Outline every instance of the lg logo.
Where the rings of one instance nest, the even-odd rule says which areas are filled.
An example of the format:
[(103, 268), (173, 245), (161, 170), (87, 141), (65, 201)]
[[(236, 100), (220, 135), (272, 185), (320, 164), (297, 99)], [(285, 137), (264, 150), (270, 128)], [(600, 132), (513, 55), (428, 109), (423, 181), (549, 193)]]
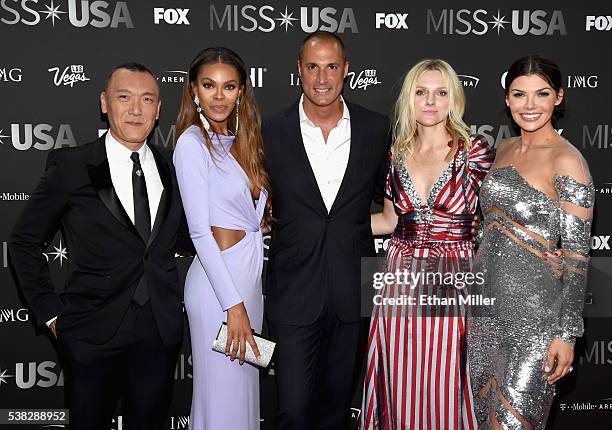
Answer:
[(159, 24), (162, 22), (173, 25), (190, 25), (187, 15), (190, 9), (182, 9), (178, 8), (176, 9), (154, 8), (154, 23)]
[(592, 237), (591, 238), (591, 242), (590, 246), (592, 250), (610, 250), (610, 243), (609, 245), (610, 236), (594, 236)]
[(612, 30), (612, 16), (608, 15), (609, 16), (586, 16), (586, 31), (590, 31), (594, 28), (595, 30), (602, 31), (608, 31)]
[(376, 19), (376, 28), (379, 29), (383, 26), (390, 29), (408, 29), (408, 25), (406, 22), (407, 16), (408, 18), (408, 13), (392, 13), (388, 14), (384, 13), (376, 13), (375, 17)]

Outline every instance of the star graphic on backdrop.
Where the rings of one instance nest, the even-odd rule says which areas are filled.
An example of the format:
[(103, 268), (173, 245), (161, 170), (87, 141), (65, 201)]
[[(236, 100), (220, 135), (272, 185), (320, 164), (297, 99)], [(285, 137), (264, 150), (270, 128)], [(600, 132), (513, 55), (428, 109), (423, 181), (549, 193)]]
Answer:
[(285, 12), (280, 14), (281, 18), (276, 18), (276, 20), (280, 21), (280, 26), (285, 26), (285, 30), (287, 33), (288, 27), (289, 25), (293, 26), (293, 24), (291, 21), (297, 20), (297, 18), (293, 18), (293, 12), (289, 13), (286, 5), (285, 10)]
[(493, 21), (488, 22), (489, 24), (493, 24), (493, 29), (497, 29), (497, 32), (499, 36), (499, 34), (501, 29), (505, 29), (505, 25), (503, 24), (507, 24), (511, 23), (509, 21), (505, 21), (506, 16), (501, 16), (500, 10), (498, 8), (498, 11), (497, 16), (493, 16)]
[(13, 375), (7, 375), (8, 370), (1, 370), (0, 368), (0, 386), (4, 383), (8, 384), (7, 380), (5, 379), (13, 377)]
[(3, 134), (3, 129), (0, 129), (0, 144), (4, 144), (4, 141), (3, 143), (2, 138), (6, 138), (11, 136), (8, 135), (3, 135), (2, 132)]
[(59, 10), (60, 6), (55, 6), (53, 0), (51, 0), (51, 4), (49, 5), (45, 5), (46, 11), (44, 10), (38, 11), (44, 14), (46, 14), (45, 20), (50, 19), (51, 17), (53, 28), (55, 23), (55, 19), (61, 20), (60, 14), (62, 14), (66, 13), (66, 12)]
[(48, 255), (54, 256), (53, 262), (59, 259), (59, 263), (61, 267), (62, 266), (63, 260), (68, 260), (67, 253), (67, 248), (62, 246), (62, 242), (60, 238), (59, 247), (53, 246), (53, 247), (55, 251), (53, 252), (49, 252)]

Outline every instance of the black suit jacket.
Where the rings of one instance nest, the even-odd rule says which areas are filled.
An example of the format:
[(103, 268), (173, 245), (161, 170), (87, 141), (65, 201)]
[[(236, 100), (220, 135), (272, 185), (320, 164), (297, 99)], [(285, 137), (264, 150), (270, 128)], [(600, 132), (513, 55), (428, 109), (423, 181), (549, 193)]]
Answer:
[(278, 221), (272, 233), (267, 278), (266, 312), (268, 320), (284, 324), (307, 325), (315, 322), (329, 296), (339, 318), (347, 323), (360, 320), (360, 257), (375, 257), (370, 220), (371, 201), (373, 196), (381, 202), (384, 190), (385, 162), (389, 139), (389, 123), (388, 118), (347, 101), (351, 126), (351, 143), (348, 164), (337, 196), (329, 213), (323, 201), (304, 147), (300, 128), (298, 103), (264, 122), (263, 129), (267, 168), (272, 182), (273, 214)]
[[(112, 184), (103, 136), (95, 142), (78, 147), (54, 150), (49, 153), (45, 172), (13, 229), (9, 244), (11, 259), (21, 289), (38, 323), (42, 324), (57, 315), (57, 332), (98, 344), (104, 343), (112, 337), (126, 312), (141, 275), (146, 277), (151, 305), (162, 340), (167, 344), (174, 344), (182, 340), (183, 324), (181, 292), (174, 253), (179, 229), (185, 219), (172, 163), (155, 147), (150, 145), (164, 189), (148, 243), (144, 242), (122, 206)], [(64, 293), (57, 294), (50, 278), (48, 267), (41, 253), (60, 228), (69, 253), (68, 276)], [(188, 242), (184, 234), (180, 238)]]

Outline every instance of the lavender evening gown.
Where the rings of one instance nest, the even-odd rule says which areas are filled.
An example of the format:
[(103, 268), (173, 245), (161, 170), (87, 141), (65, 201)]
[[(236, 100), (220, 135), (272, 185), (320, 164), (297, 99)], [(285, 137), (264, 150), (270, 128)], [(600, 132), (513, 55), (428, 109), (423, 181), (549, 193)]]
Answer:
[[(213, 351), (212, 345), (222, 321), (226, 321), (226, 310), (243, 301), (253, 329), (259, 333), (262, 327), (263, 305), (261, 277), (263, 264), (263, 247), (260, 227), (267, 195), (263, 190), (255, 207), (249, 188), (248, 178), (230, 152), (234, 137), (210, 134), (215, 152), (211, 155), (198, 127), (191, 126), (179, 137), (174, 154), (174, 161), (180, 191), (190, 231), (197, 253), (188, 271), (185, 286), (185, 302), (190, 328), (193, 365), (193, 393), (189, 428), (196, 430), (212, 430), (232, 428), (244, 430), (259, 429), (259, 369), (245, 363), (241, 366), (224, 355)], [(241, 241), (221, 252), (212, 234), (211, 226), (245, 231), (246, 235)]]

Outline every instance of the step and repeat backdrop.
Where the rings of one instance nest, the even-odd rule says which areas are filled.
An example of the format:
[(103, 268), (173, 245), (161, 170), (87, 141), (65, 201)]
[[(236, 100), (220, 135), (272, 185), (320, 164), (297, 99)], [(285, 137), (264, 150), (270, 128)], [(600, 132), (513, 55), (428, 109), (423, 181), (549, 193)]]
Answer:
[[(128, 61), (142, 62), (157, 74), (162, 94), (162, 115), (150, 139), (154, 145), (171, 149), (175, 140), (175, 122), (181, 90), (189, 62), (205, 46), (226, 45), (239, 53), (250, 67), (250, 77), (264, 116), (293, 103), (302, 93), (295, 68), (298, 49), (306, 33), (319, 29), (337, 32), (347, 45), (350, 70), (343, 93), (347, 99), (388, 115), (398, 94), (403, 74), (419, 59), (437, 57), (452, 63), (463, 83), (468, 101), (466, 122), (494, 145), (515, 134), (503, 106), (502, 75), (515, 58), (536, 52), (558, 61), (564, 74), (569, 113), (557, 126), (559, 132), (579, 149), (589, 162), (597, 192), (590, 276), (585, 308), (586, 334), (577, 344), (575, 371), (558, 384), (558, 395), (547, 427), (556, 430), (581, 428), (612, 429), (612, 252), (612, 122), (610, 115), (612, 99), (612, 60), (607, 52), (612, 40), (612, 6), (603, 1), (561, 2), (550, 0), (501, 2), (434, 0), (426, 2), (387, 1), (265, 1), (233, 2), (182, 0), (131, 1), (97, 0), (0, 0), (0, 408), (62, 408), (64, 378), (53, 344), (46, 330), (38, 332), (14, 284), (6, 245), (13, 225), (40, 176), (49, 150), (90, 143), (108, 128), (100, 112), (99, 97), (107, 72), (116, 64)], [(192, 362), (188, 336), (176, 367), (174, 395), (166, 429), (186, 429), (191, 400)], [(63, 287), (65, 269), (70, 261), (70, 253), (59, 234), (44, 253), (59, 290)], [(262, 375), (262, 429), (271, 429), (275, 402), (274, 373)], [(353, 419), (358, 422), (361, 380), (356, 386)], [(387, 244), (385, 238), (375, 238), (376, 250), (383, 255)], [(120, 413), (108, 430), (125, 428)], [(180, 259), (183, 276), (191, 260)]]

